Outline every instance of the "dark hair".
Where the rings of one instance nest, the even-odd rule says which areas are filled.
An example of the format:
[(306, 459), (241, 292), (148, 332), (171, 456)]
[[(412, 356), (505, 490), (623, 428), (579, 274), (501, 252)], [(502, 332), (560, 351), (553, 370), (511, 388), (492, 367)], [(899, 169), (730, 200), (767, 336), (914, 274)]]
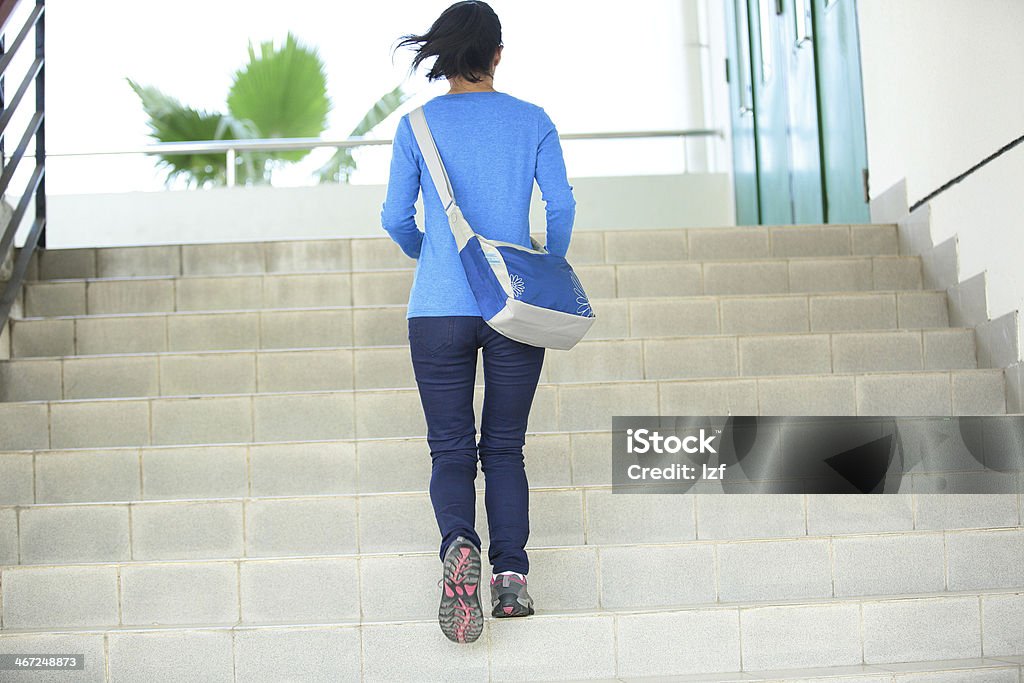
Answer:
[(500, 21), (492, 8), (485, 2), (478, 0), (469, 0), (454, 3), (443, 12), (424, 35), (406, 34), (394, 49), (410, 45), (421, 44), (410, 68), (410, 75), (426, 59), (432, 56), (438, 57), (427, 75), (428, 81), (459, 76), (474, 84), (484, 79), (477, 74), (491, 75), (491, 67), (496, 51), (502, 44)]

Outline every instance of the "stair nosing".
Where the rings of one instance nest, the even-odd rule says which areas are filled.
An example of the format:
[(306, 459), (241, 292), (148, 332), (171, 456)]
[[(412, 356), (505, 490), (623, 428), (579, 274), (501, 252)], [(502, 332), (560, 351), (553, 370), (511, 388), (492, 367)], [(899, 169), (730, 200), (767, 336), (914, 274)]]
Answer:
[[(628, 336), (612, 336), (581, 340), (581, 344), (592, 344), (618, 342), (642, 344), (648, 341), (664, 342), (669, 341), (716, 340), (738, 340), (742, 338), (764, 338), (875, 334), (891, 336), (904, 335), (922, 336), (928, 332), (955, 332), (965, 334), (975, 332), (973, 327), (948, 325), (947, 326), (919, 327), (860, 328), (845, 330), (819, 330), (722, 333)], [(16, 356), (0, 360), (0, 364), (23, 362), (54, 362), (67, 360), (154, 357), (200, 356), (217, 355), (336, 352), (408, 348), (408, 342), (384, 344), (358, 344), (304, 347), (239, 348), (187, 350), (136, 351), (87, 354), (69, 354), (49, 356)]]
[[(19, 455), (23, 457), (59, 453), (77, 453), (101, 451), (127, 451), (184, 449), (207, 448), (248, 448), (253, 447), (321, 444), (370, 443), (380, 441), (404, 441), (413, 440), (426, 442), (426, 435), (402, 435), (398, 436), (380, 436), (346, 437), (323, 439), (289, 439), (273, 441), (236, 441), (171, 444), (116, 445), (102, 446), (80, 446), (76, 447), (11, 449), (0, 448), (0, 455)], [(528, 430), (525, 436), (563, 436), (603, 434), (611, 434), (611, 429), (579, 429), (577, 430)], [(1024, 413), (1006, 413), (1007, 417), (1024, 417)], [(944, 415), (936, 416), (912, 416), (915, 417), (952, 417)], [(995, 415), (1003, 418), (1003, 413)]]
[[(858, 228), (897, 229), (900, 221), (884, 222), (861, 222), (815, 223), (775, 223), (736, 225), (731, 224), (683, 226), (653, 226), (633, 228), (577, 228), (575, 234), (661, 232), (697, 231), (701, 232), (724, 231), (748, 231), (753, 234), (764, 233), (774, 230), (803, 230), (840, 231)], [(360, 240), (377, 240), (383, 242), (392, 238), (376, 227), (373, 232), (359, 235), (295, 237), (283, 239), (245, 240), (239, 239), (208, 242), (164, 242), (140, 244), (57, 247), (46, 250), (52, 252), (71, 252), (91, 250), (108, 250), (197, 247), (212, 246), (225, 247), (247, 245), (288, 244), (306, 244), (314, 242), (342, 242)], [(541, 238), (545, 237), (545, 231), (530, 229), (529, 235)]]
[[(356, 444), (366, 441), (391, 441), (426, 440), (426, 434), (420, 435), (394, 436), (357, 436), (330, 438), (287, 439), (279, 441), (219, 441), (207, 443), (158, 443), (138, 445), (112, 445), (67, 447), (69, 449), (17, 449), (5, 450), (0, 446), (0, 455), (40, 455), (44, 454), (86, 451), (137, 451), (141, 449), (154, 450), (187, 449), (204, 449), (204, 447), (217, 447), (226, 446), (243, 447), (267, 445), (286, 445), (348, 443)], [(526, 429), (526, 436), (533, 436), (583, 434), (611, 434), (611, 429), (583, 429), (568, 431), (532, 430)]]
[[(918, 376), (935, 375), (950, 375), (954, 373), (1004, 373), (1004, 368), (980, 368), (976, 367), (941, 370), (927, 369), (816, 373), (796, 373), (792, 374), (677, 378), (603, 380), (555, 381), (539, 382), (536, 388), (588, 386), (615, 384), (652, 384), (672, 382), (702, 382), (800, 380), (830, 378), (853, 378), (882, 375)], [(288, 396), (322, 394), (352, 394), (380, 392), (418, 391), (416, 386), (403, 387), (351, 388), (304, 390), (298, 391), (239, 392), (218, 394), (186, 394), (151, 396), (105, 397), (65, 399), (44, 399), (0, 402), (0, 407), (43, 404), (73, 404), (89, 402), (129, 402), (171, 400), (175, 401), (232, 398), (262, 398), (274, 396)], [(474, 383), (474, 389), (485, 389), (485, 383)], [(920, 417), (943, 417), (938, 415)]]
[[(920, 600), (934, 600), (948, 598), (981, 598), (988, 595), (1020, 595), (1021, 589), (1006, 589), (997, 591), (981, 590), (952, 594), (934, 592), (910, 595), (864, 596), (821, 598), (796, 601), (776, 601), (752, 604), (694, 603), (637, 607), (606, 607), (554, 610), (550, 612), (539, 611), (529, 618), (561, 619), (584, 618), (619, 618), (637, 615), (682, 613), (700, 611), (734, 611), (738, 612), (762, 609), (794, 608), (883, 602), (887, 603)], [(20, 635), (36, 633), (130, 631), (207, 630), (214, 629), (223, 630), (334, 627), (355, 627), (402, 624), (436, 624), (436, 617), (430, 618), (369, 619), (361, 617), (357, 619), (311, 622), (291, 621), (281, 622), (218, 624), (123, 625), (43, 628), (39, 629), (0, 629), (0, 635)]]
[[(224, 278), (254, 278), (267, 276), (346, 275), (365, 273), (376, 273), (415, 272), (415, 265), (389, 267), (288, 271), (249, 271), (237, 272), (173, 274), (45, 279), (26, 280), (27, 285), (42, 284), (61, 284), (115, 281), (166, 280)], [(628, 266), (658, 266), (681, 265), (773, 263), (782, 262), (804, 262), (812, 260), (844, 260), (848, 261), (870, 259), (921, 260), (920, 254), (853, 254), (786, 256), (763, 256), (742, 258), (715, 258), (639, 259), (630, 261), (598, 262), (581, 261), (573, 265), (575, 269)]]
[[(238, 308), (108, 313), (65, 314), (50, 316), (33, 316), (11, 317), (12, 322), (35, 322), (39, 321), (111, 318), (142, 318), (146, 317), (229, 314), (256, 314), (264, 312), (296, 312), (383, 309), (407, 309), (409, 303), (377, 303), (373, 304), (345, 304), (322, 306)], [(698, 301), (711, 298), (730, 299), (769, 298), (850, 297), (865, 296), (915, 294), (948, 295), (946, 289), (926, 288), (922, 287), (905, 289), (867, 289), (796, 292), (791, 291), (729, 294), (704, 293), (696, 294), (594, 297), (595, 305), (602, 302), (634, 302)]]
[[(891, 531), (838, 533), (814, 535), (701, 539), (682, 539), (675, 541), (626, 542), (620, 543), (591, 543), (527, 546), (528, 552), (599, 552), (605, 549), (648, 549), (653, 548), (775, 543), (844, 540), (881, 537), (914, 537), (975, 534), (1024, 532), (1024, 525), (1000, 527), (981, 527), (927, 530), (921, 529)], [(74, 568), (167, 565), (277, 562), (312, 562), (332, 560), (358, 560), (363, 558), (392, 559), (405, 556), (436, 557), (437, 550), (358, 551), (342, 553), (225, 557), (102, 560), (87, 561), (47, 562), (22, 564), (0, 563), (0, 571)], [(961, 593), (1002, 593), (1024, 594), (1024, 586), (994, 588), (976, 588), (959, 590), (931, 591), (939, 596)], [(858, 596), (828, 596), (834, 599), (851, 599)], [(820, 598), (793, 598), (794, 601), (817, 600)], [(886, 597), (886, 594), (873, 594), (868, 597)], [(490, 544), (486, 542), (480, 550), (486, 550)], [(923, 594), (912, 594), (917, 597)]]

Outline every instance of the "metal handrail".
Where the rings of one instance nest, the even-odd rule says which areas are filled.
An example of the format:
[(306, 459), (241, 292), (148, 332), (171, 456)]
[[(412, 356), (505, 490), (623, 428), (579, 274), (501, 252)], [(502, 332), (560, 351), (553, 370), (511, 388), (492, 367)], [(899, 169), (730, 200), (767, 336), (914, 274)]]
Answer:
[(960, 174), (945, 183), (910, 206), (908, 211), (912, 213), (922, 206), (982, 168), (1000, 156), (1008, 152), (1019, 145), (1024, 144), (1024, 135), (1020, 135)]
[[(274, 138), (157, 143), (140, 147), (110, 150), (47, 153), (47, 157), (69, 157), (144, 154), (160, 154), (167, 155), (225, 153), (227, 165), (227, 186), (235, 186), (235, 163), (238, 153), (244, 152), (289, 151), (323, 148), (351, 148), (365, 146), (391, 145), (394, 139), (367, 138), (362, 135), (345, 139), (297, 138)], [(561, 140), (657, 138), (662, 137), (725, 137), (721, 129), (677, 129), (673, 130), (627, 131), (558, 134)]]
[[(162, 153), (175, 154), (195, 154), (225, 152), (231, 149), (238, 151), (289, 151), (327, 147), (355, 147), (367, 145), (385, 145), (393, 143), (393, 139), (368, 138), (361, 135), (344, 139), (300, 138), (274, 138), (156, 143), (139, 147), (90, 151), (50, 152), (46, 156), (55, 157), (115, 155)], [(624, 138), (725, 136), (720, 129), (680, 129), (680, 130), (567, 133), (559, 134), (559, 139), (591, 139)]]
[[(5, 197), (16, 170), (26, 155), (29, 143), (34, 137), (34, 167), (25, 188), (18, 199), (10, 220), (0, 235), (0, 262), (6, 260), (8, 251), (12, 250), (16, 234), (30, 207), (34, 204), (34, 220), (23, 245), (17, 252), (10, 278), (0, 292), (0, 331), (5, 329), (12, 308), (23, 283), (32, 257), (37, 249), (45, 249), (46, 226), (45, 155), (45, 13), (44, 0), (35, 0), (34, 7), (8, 50), (5, 45), (5, 36), (11, 16), (20, 4), (20, 0), (1, 0), (0, 5), (0, 80), (5, 75), (14, 55), (25, 41), (29, 33), (34, 31), (35, 43), (34, 59), (10, 101), (5, 103), (3, 90), (0, 84), (0, 193), (0, 197)], [(35, 88), (35, 110), (20, 138), (14, 153), (7, 158), (2, 145), (15, 111), (33, 84)]]

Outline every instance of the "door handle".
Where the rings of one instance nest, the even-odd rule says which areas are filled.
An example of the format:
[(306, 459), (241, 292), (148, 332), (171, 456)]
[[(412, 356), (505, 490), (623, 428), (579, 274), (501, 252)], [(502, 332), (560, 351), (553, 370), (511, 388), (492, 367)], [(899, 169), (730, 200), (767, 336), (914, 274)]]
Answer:
[(812, 41), (812, 19), (810, 6), (808, 0), (794, 0), (794, 7), (796, 26), (796, 41), (795, 46), (799, 48)]
[(737, 63), (737, 83), (739, 91), (739, 113), (741, 117), (753, 115), (752, 79), (751, 68), (749, 15), (747, 0), (739, 0), (736, 6), (738, 17), (736, 24), (736, 39), (738, 56)]

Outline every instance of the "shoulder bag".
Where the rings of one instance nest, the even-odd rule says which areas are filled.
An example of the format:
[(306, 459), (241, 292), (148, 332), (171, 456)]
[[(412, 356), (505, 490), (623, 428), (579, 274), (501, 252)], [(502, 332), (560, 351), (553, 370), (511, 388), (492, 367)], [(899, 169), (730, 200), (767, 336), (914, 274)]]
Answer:
[(455, 203), (449, 178), (421, 108), (409, 112), (412, 129), (444, 208), (471, 288), (486, 323), (505, 336), (530, 345), (563, 350), (569, 350), (586, 335), (596, 318), (580, 280), (564, 257), (550, 253), (531, 236), (531, 247), (488, 239), (474, 232)]

